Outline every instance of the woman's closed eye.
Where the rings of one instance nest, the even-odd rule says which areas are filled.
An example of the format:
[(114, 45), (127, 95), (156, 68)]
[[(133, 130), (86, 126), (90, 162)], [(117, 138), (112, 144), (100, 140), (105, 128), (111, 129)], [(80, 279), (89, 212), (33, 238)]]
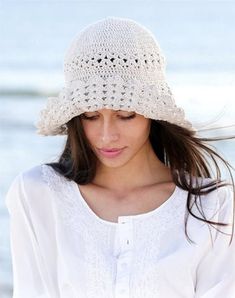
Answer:
[[(98, 119), (99, 116), (98, 115), (94, 116), (88, 116), (84, 114), (82, 114), (80, 115), (81, 119), (88, 120), (94, 120)], [(124, 116), (118, 115), (118, 117), (122, 120), (128, 120), (132, 119), (136, 117), (136, 114), (133, 114), (128, 116)]]

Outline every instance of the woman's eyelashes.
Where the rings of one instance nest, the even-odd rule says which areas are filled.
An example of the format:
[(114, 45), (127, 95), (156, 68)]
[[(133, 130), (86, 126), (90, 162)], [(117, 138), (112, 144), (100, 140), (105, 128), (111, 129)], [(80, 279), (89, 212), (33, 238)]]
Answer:
[[(88, 116), (84, 114), (81, 114), (81, 118), (85, 120), (95, 120), (99, 117), (97, 116)], [(136, 114), (133, 114), (129, 116), (117, 116), (122, 120), (128, 120), (132, 119), (136, 117)]]

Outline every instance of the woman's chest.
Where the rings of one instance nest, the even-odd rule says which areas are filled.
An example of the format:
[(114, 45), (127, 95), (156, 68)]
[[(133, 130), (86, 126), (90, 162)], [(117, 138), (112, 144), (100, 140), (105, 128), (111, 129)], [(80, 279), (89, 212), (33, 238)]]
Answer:
[(95, 187), (89, 186), (79, 186), (80, 191), (83, 198), (86, 202), (89, 208), (98, 216), (104, 220), (114, 222), (118, 222), (118, 216), (124, 216), (141, 214), (149, 212), (155, 210), (165, 202), (167, 201), (174, 191), (176, 184), (170, 183), (161, 186), (145, 188), (123, 196), (102, 190)]

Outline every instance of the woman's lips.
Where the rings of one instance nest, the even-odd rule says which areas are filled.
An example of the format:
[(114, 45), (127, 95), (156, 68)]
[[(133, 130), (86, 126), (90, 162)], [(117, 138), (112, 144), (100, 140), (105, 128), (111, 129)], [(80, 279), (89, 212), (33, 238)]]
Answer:
[(115, 157), (122, 153), (122, 152), (124, 149), (125, 148), (117, 149), (111, 148), (113, 149), (99, 149), (99, 151), (103, 156), (108, 157)]

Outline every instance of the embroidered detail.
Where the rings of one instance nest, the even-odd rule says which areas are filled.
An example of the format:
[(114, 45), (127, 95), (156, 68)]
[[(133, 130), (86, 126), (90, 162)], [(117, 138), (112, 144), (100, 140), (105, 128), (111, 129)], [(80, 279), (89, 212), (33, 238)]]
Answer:
[(46, 165), (42, 165), (42, 171), (43, 179), (47, 184), (52, 191), (56, 193), (55, 199), (59, 199), (55, 201), (59, 206), (60, 207), (56, 209), (59, 211), (61, 217), (66, 225), (73, 226), (74, 226), (76, 220), (74, 216), (75, 208), (75, 202), (74, 197), (72, 193), (71, 187), (66, 178), (61, 175), (60, 174), (55, 172), (51, 167)]
[[(153, 212), (149, 217), (130, 217), (130, 221), (127, 221), (125, 226), (121, 223), (114, 225), (110, 225), (104, 222), (98, 221), (96, 217), (92, 215), (79, 198), (75, 190), (73, 183), (55, 171), (50, 166), (42, 165), (42, 173), (43, 179), (55, 194), (54, 199), (55, 205), (62, 223), (67, 230), (69, 235), (68, 239), (74, 238), (77, 246), (72, 252), (76, 255), (76, 251), (83, 251), (82, 259), (86, 266), (84, 273), (84, 279), (89, 281), (89, 287), (84, 284), (84, 290), (89, 297), (94, 297), (95, 291), (99, 291), (105, 298), (112, 288), (112, 279), (116, 279), (116, 267), (117, 258), (125, 257), (129, 254), (130, 265), (132, 269), (130, 276), (130, 297), (140, 298), (143, 297), (155, 297), (161, 293), (159, 286), (161, 270), (158, 264), (162, 257), (161, 245), (163, 245), (166, 238), (167, 230), (174, 231), (175, 227), (179, 231), (179, 225), (183, 225), (185, 205), (184, 196), (178, 192), (176, 197), (168, 204), (159, 208), (159, 212)], [(121, 245), (128, 235), (128, 239), (133, 239), (133, 245), (131, 249), (126, 249)], [(120, 228), (126, 230), (118, 233)], [(112, 263), (108, 266), (107, 261)], [(106, 281), (105, 285), (102, 280)], [(142, 272), (145, 272), (144, 277)]]
[[(42, 173), (43, 179), (47, 184), (51, 190), (55, 193), (55, 204), (57, 207), (58, 212), (61, 218), (66, 225), (75, 230), (80, 231), (80, 225), (85, 224), (88, 229), (96, 230), (99, 231), (105, 228), (102, 223), (96, 221), (94, 217), (90, 216), (90, 212), (85, 208), (82, 202), (79, 197), (79, 193), (75, 193), (74, 182), (69, 180), (55, 171), (52, 167), (42, 164)], [(112, 226), (107, 226), (108, 231), (109, 230), (115, 227)]]

